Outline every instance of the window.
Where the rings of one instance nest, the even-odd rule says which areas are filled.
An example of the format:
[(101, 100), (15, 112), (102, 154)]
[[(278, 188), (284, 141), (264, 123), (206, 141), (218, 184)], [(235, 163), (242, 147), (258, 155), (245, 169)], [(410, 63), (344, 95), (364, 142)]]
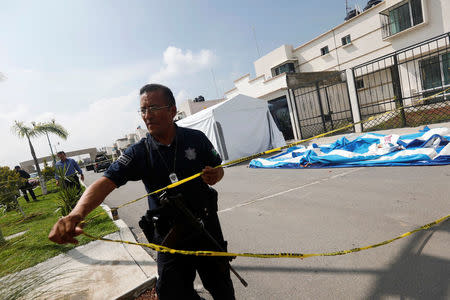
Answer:
[(410, 0), (386, 12), (382, 13), (381, 18), (382, 16), (383, 37), (390, 36), (405, 30), (409, 28), (417, 25), (423, 22), (422, 0)]
[(274, 76), (276, 76), (283, 73), (294, 73), (295, 71), (294, 63), (288, 63), (284, 64), (274, 68), (273, 71)]
[(411, 0), (411, 9), (413, 25), (417, 25), (423, 22), (423, 20), (422, 5), (421, 0)]
[[(422, 85), (424, 91), (432, 90), (424, 93), (423, 96), (426, 97), (436, 93), (450, 86), (450, 52), (444, 54), (435, 56), (421, 60), (419, 63)], [(435, 97), (441, 99), (443, 97)]]
[(450, 52), (442, 55), (436, 56), (421, 60), (419, 63), (421, 74), (423, 89), (426, 90), (435, 88), (450, 84), (450, 69), (449, 71), (450, 63)]
[(328, 54), (329, 53), (329, 49), (328, 46), (324, 46), (326, 47), (321, 48), (321, 54), (322, 56)]
[(346, 35), (346, 36), (341, 38), (342, 44), (344, 46), (350, 44), (351, 44), (351, 39), (350, 35)]
[(411, 20), (410, 16), (409, 3), (406, 3), (395, 9), (389, 12), (390, 26), (391, 34), (395, 34), (404, 30), (410, 27), (411, 27)]
[(364, 80), (362, 79), (357, 79), (355, 83), (355, 85), (356, 89), (360, 89), (364, 88)]

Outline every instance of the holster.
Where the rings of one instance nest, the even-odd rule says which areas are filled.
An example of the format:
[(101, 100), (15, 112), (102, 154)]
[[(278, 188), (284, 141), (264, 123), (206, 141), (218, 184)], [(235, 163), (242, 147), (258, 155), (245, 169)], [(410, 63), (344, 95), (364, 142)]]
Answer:
[[(165, 197), (171, 197), (165, 193), (158, 198), (160, 207), (154, 210), (148, 210), (138, 223), (144, 234), (149, 242), (160, 243), (164, 246), (171, 248), (186, 247), (190, 247), (190, 240), (198, 238), (202, 233), (193, 228), (189, 221), (185, 219), (186, 217), (181, 215), (176, 207), (172, 207)], [(198, 210), (193, 212), (197, 218), (203, 219), (208, 218), (208, 214), (211, 213), (215, 214), (217, 211), (217, 193), (214, 189), (210, 189), (209, 196), (203, 199), (203, 210)]]
[(138, 223), (139, 226), (142, 230), (144, 234), (148, 241), (148, 242), (152, 243), (154, 241), (155, 229), (154, 224), (152, 220), (152, 216), (148, 213), (150, 212), (148, 210), (147, 212), (143, 217), (142, 215), (141, 219)]
[(211, 188), (210, 187), (209, 195), (206, 205), (207, 210), (212, 213), (216, 213), (218, 210), (218, 193), (215, 189)]
[(139, 226), (142, 230), (147, 239), (151, 243), (160, 243), (162, 239), (166, 236), (174, 224), (174, 213), (172, 208), (166, 206), (162, 206), (158, 208), (153, 210), (147, 210), (145, 215), (141, 217), (140, 221), (138, 222)]

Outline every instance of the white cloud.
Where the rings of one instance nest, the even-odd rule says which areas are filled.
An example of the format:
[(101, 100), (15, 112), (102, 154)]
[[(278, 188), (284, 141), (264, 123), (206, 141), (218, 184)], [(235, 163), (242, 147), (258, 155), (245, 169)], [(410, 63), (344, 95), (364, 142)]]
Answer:
[(5, 75), (0, 72), (0, 81), (6, 80), (7, 78)]
[[(50, 136), (53, 145), (59, 142), (57, 150), (71, 151), (85, 148), (109, 146), (117, 139), (123, 137), (129, 133), (133, 133), (138, 125), (144, 126), (138, 113), (139, 103), (138, 92), (134, 91), (127, 95), (119, 97), (97, 100), (84, 109), (78, 112), (74, 113), (69, 112), (56, 114), (52, 112), (46, 112), (34, 117), (31, 109), (22, 106), (8, 115), (4, 114), (0, 114), (0, 128), (11, 128), (15, 119), (22, 120), (47, 121), (53, 118), (67, 129), (69, 136), (67, 140), (62, 140), (55, 136)], [(2, 144), (6, 146), (0, 148), (0, 165), (5, 165), (12, 166), (20, 163), (18, 162), (32, 159), (27, 141), (19, 138), (8, 131), (6, 135), (2, 138)], [(37, 138), (32, 140), (36, 153), (38, 157), (49, 155), (50, 151), (46, 138)]]
[(44, 71), (27, 68), (22, 68), (12, 67), (1, 70), (7, 79), (0, 82), (0, 104), (4, 111), (14, 110), (17, 103), (26, 103), (38, 111), (69, 109), (74, 110), (78, 110), (78, 106), (83, 105), (87, 105), (93, 101), (105, 96), (112, 97), (119, 95), (123, 95), (135, 87), (136, 82), (144, 82), (149, 75), (155, 64), (150, 61), (139, 61), (141, 62), (125, 65), (113, 66), (106, 68), (75, 69), (52, 71)]
[(140, 117), (138, 113), (139, 103), (138, 92), (135, 91), (127, 95), (119, 97), (98, 100), (89, 105), (87, 109), (71, 115), (66, 114), (58, 118), (62, 123), (66, 124), (68, 131), (71, 132), (71, 139), (75, 145), (98, 146), (109, 146), (117, 139), (122, 137), (128, 133), (132, 133), (140, 123)]
[(184, 51), (181, 49), (171, 46), (169, 46), (164, 52), (163, 56), (164, 66), (155, 74), (150, 77), (150, 82), (165, 82), (170, 79), (176, 78), (185, 75), (193, 74), (210, 67), (214, 64), (215, 56), (211, 50), (204, 49), (196, 54), (189, 50)]
[[(29, 126), (31, 121), (48, 121), (53, 118), (68, 130), (69, 136), (66, 141), (50, 135), (52, 144), (57, 144), (57, 150), (71, 151), (85, 148), (111, 146), (115, 140), (135, 131), (137, 126), (146, 127), (137, 112), (139, 107), (139, 97), (135, 81), (148, 77), (155, 64), (153, 60), (139, 63), (102, 69), (82, 70), (73, 69), (50, 72), (29, 68), (8, 68), (1, 71), (8, 78), (0, 83), (0, 132), (1, 130), (0, 166), (6, 165), (11, 167), (23, 161), (32, 159), (27, 141), (14, 136), (10, 129), (15, 120), (25, 121)], [(168, 47), (163, 54), (164, 66), (150, 78), (154, 81), (161, 82), (196, 73), (211, 67), (215, 59), (211, 50), (204, 50), (194, 53), (188, 49), (184, 51), (175, 47)], [(32, 140), (37, 157), (49, 155), (50, 151), (46, 137), (40, 137)], [(191, 95), (187, 90), (178, 81), (174, 81), (170, 85), (176, 92), (177, 105), (183, 102)], [(197, 76), (189, 76), (192, 81)]]

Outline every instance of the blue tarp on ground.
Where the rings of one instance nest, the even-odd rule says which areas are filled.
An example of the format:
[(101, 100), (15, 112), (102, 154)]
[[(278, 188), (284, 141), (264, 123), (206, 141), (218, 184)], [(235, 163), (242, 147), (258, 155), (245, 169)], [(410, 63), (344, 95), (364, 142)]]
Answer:
[(449, 128), (437, 128), (431, 129), (427, 127), (417, 133), (399, 136), (395, 134), (386, 135), (375, 133), (367, 133), (352, 140), (342, 137), (332, 144), (326, 145), (322, 145), (312, 144), (307, 148), (303, 146), (299, 146), (288, 148), (285, 152), (267, 159), (263, 158), (255, 159), (251, 161), (249, 166), (253, 168), (302, 168), (306, 167), (315, 168), (349, 167), (364, 166), (401, 166), (424, 165), (443, 165), (450, 164), (450, 132)]

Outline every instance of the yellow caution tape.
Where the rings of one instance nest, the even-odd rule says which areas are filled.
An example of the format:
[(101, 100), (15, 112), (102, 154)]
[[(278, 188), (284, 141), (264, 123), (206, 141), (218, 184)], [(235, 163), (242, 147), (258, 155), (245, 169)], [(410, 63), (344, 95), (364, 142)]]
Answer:
[(363, 247), (354, 248), (347, 250), (342, 250), (333, 252), (317, 253), (235, 253), (229, 252), (207, 251), (193, 251), (172, 249), (164, 246), (151, 243), (139, 243), (127, 241), (109, 239), (100, 237), (93, 236), (87, 233), (82, 233), (91, 239), (109, 242), (122, 243), (133, 245), (137, 245), (150, 248), (156, 251), (164, 253), (188, 255), (201, 256), (240, 257), (265, 258), (300, 258), (300, 259), (319, 256), (335, 256), (348, 254), (365, 250), (371, 249), (394, 242), (395, 241), (408, 236), (419, 231), (428, 229), (450, 218), (450, 214), (446, 216), (420, 227), (412, 231), (403, 234), (394, 238), (375, 244)]
[[(235, 253), (211, 251), (194, 251), (178, 250), (150, 243), (137, 243), (120, 240), (113, 240), (94, 236), (84, 233), (88, 237), (97, 240), (122, 243), (147, 247), (159, 252), (188, 255), (205, 256), (236, 256), (262, 258), (303, 258), (317, 256), (332, 256), (343, 255), (373, 248), (388, 244), (394, 241), (410, 235), (416, 232), (429, 228), (442, 222), (450, 217), (449, 215), (419, 228), (401, 235), (395, 238), (375, 244), (369, 246), (327, 253), (314, 253), (310, 254), (298, 253), (271, 253), (267, 254), (247, 253)], [(366, 123), (384, 115), (391, 113), (398, 110), (404, 109), (406, 107), (398, 107), (396, 109), (372, 116), (364, 120), (346, 125), (337, 129), (324, 133), (280, 147), (249, 156), (234, 160), (215, 167), (216, 168), (224, 167), (230, 165), (236, 164), (268, 154), (292, 147), (308, 141), (328, 135), (354, 126), (354, 125)], [(184, 179), (157, 190), (131, 201), (122, 204), (113, 208), (116, 210), (120, 208), (136, 202), (151, 195), (170, 189), (201, 176), (204, 173), (200, 172)], [(447, 89), (418, 101), (417, 103), (422, 102), (435, 97), (450, 90), (448, 87)], [(95, 215), (88, 220), (81, 222), (86, 223), (97, 217), (106, 213), (106, 212)]]
[[(332, 134), (354, 126), (354, 125), (361, 124), (371, 121), (377, 118), (382, 116), (404, 108), (405, 107), (399, 107), (395, 109), (387, 112), (372, 116), (364, 120), (357, 122), (348, 124), (342, 127), (305, 139), (296, 142), (280, 147), (272, 149), (256, 154), (234, 160), (220, 165), (214, 168), (218, 168), (240, 163), (246, 161), (253, 159), (285, 149), (296, 146), (302, 143), (306, 142)], [(204, 173), (200, 172), (191, 176), (174, 183), (162, 188), (147, 194), (134, 200), (124, 203), (115, 208), (120, 208), (136, 202), (149, 196), (155, 194), (159, 193), (166, 190), (171, 189), (196, 178), (201, 176)], [(448, 88), (440, 92), (417, 101), (416, 103), (419, 103), (435, 97), (450, 90), (450, 88)]]

